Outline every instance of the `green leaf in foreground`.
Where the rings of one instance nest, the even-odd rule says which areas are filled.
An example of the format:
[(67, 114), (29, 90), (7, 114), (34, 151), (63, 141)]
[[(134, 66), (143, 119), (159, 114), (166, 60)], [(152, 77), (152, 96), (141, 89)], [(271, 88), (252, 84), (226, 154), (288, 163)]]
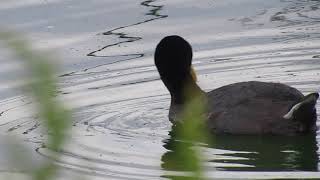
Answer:
[[(55, 62), (44, 54), (35, 51), (30, 48), (30, 44), (17, 34), (10, 32), (0, 32), (0, 37), (3, 41), (23, 62), (27, 68), (28, 72), (30, 72), (30, 81), (27, 86), (30, 87), (32, 95), (38, 104), (39, 113), (49, 133), (47, 145), (49, 149), (58, 152), (61, 148), (66, 138), (65, 132), (69, 128), (70, 120), (71, 119), (68, 111), (56, 100), (55, 95), (57, 91), (56, 81), (55, 79), (53, 65), (48, 62)], [(33, 174), (35, 180), (44, 180), (52, 178), (57, 170), (57, 166), (51, 161), (44, 166), (36, 170)], [(58, 155), (52, 158), (57, 160)]]
[(209, 142), (209, 134), (205, 125), (205, 102), (203, 98), (200, 98), (195, 98), (186, 105), (180, 117), (181, 123), (174, 124), (170, 133), (170, 139), (166, 142), (165, 146), (169, 151), (162, 156), (162, 160), (163, 162), (162, 166), (164, 169), (172, 171), (185, 172), (185, 174), (164, 176), (174, 180), (187, 179), (198, 180), (204, 178), (203, 171), (203, 156), (199, 148), (200, 143), (204, 143)]

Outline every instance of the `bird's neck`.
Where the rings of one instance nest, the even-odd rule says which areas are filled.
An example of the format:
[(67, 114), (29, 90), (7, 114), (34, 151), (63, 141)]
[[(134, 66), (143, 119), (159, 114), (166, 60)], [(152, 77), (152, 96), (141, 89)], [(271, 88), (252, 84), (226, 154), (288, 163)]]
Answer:
[(177, 80), (175, 82), (165, 83), (166, 86), (170, 92), (171, 96), (171, 100), (173, 104), (181, 104), (181, 105), (185, 104), (189, 101), (196, 97), (203, 95), (204, 93), (192, 77), (193, 76), (188, 76), (183, 79)]

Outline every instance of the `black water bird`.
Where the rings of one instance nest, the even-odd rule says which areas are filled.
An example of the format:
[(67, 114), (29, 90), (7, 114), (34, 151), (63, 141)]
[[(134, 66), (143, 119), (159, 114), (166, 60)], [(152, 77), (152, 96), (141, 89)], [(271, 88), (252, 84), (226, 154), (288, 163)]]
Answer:
[(174, 35), (163, 38), (156, 47), (155, 56), (155, 63), (161, 78), (171, 95), (171, 103), (169, 113), (169, 120), (174, 123), (179, 119), (179, 114), (187, 103), (195, 97), (200, 96), (205, 97), (207, 107), (206, 112), (207, 126), (211, 133), (217, 134), (221, 133), (232, 134), (263, 134), (286, 135), (295, 135), (315, 132), (317, 116), (315, 106), (319, 93), (312, 93), (305, 96), (298, 90), (285, 84), (277, 83), (252, 81), (235, 83), (218, 88), (209, 92), (205, 92), (196, 84), (196, 76), (192, 67), (192, 47), (186, 40), (179, 36)]

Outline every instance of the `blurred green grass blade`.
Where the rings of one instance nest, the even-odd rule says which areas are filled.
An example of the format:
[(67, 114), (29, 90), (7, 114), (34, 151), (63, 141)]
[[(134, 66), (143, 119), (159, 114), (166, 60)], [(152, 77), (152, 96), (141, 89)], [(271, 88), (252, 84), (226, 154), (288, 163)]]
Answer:
[[(30, 74), (28, 86), (29, 87), (34, 98), (37, 101), (39, 112), (49, 133), (47, 145), (49, 149), (59, 152), (66, 138), (66, 131), (70, 126), (71, 120), (69, 112), (63, 107), (63, 105), (56, 100), (57, 85), (54, 73), (55, 72), (54, 67), (50, 62), (55, 62), (45, 54), (42, 54), (31, 49), (30, 44), (16, 33), (0, 31), (0, 38), (23, 62)], [(57, 167), (50, 161), (48, 164), (34, 172), (34, 179), (41, 180), (50, 179), (56, 173)]]
[(195, 98), (186, 105), (185, 104), (184, 110), (179, 118), (179, 123), (175, 124), (172, 128), (170, 141), (168, 145), (172, 151), (167, 153), (163, 160), (168, 162), (165, 162), (165, 168), (169, 170), (191, 172), (193, 175), (184, 177), (178, 176), (171, 176), (170, 178), (174, 180), (187, 179), (204, 179), (203, 170), (203, 156), (199, 148), (199, 143), (205, 143), (209, 142), (209, 134), (205, 125), (205, 100), (201, 97), (199, 98)]

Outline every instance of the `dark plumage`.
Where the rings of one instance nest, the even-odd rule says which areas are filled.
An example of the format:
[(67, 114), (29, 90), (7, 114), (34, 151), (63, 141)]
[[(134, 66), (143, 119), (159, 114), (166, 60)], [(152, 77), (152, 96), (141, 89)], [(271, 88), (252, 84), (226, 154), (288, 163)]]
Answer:
[(315, 105), (319, 95), (318, 93), (312, 93), (306, 96), (296, 89), (285, 84), (253, 81), (249, 82), (241, 82), (224, 86), (206, 93), (197, 85), (192, 74), (192, 49), (190, 44), (185, 40), (178, 36), (167, 36), (161, 40), (156, 49), (155, 54), (155, 62), (161, 78), (171, 95), (171, 104), (169, 114), (169, 119), (174, 123), (177, 116), (187, 102), (196, 96), (205, 95), (207, 102), (207, 123), (210, 130), (213, 133), (244, 134), (264, 134), (291, 135), (303, 134), (316, 131), (316, 114)]

